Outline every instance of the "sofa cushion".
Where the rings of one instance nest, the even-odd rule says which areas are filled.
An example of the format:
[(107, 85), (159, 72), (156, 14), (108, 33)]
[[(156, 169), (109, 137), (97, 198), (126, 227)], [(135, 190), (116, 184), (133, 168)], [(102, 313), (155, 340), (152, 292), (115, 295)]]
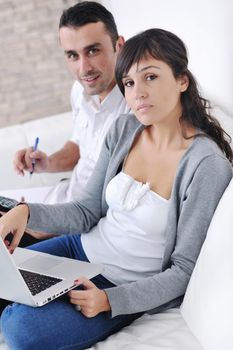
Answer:
[(222, 197), (212, 220), (204, 243), (191, 278), (183, 303), (181, 307), (181, 312), (188, 325), (205, 350), (233, 350), (233, 333), (232, 329), (233, 325), (233, 180), (232, 180)]
[[(145, 314), (131, 324), (131, 325), (124, 328), (120, 331), (112, 335), (105, 340), (98, 343), (88, 350), (117, 350), (121, 349), (128, 350), (193, 350), (204, 350), (197, 340), (190, 331), (182, 317), (179, 308), (174, 308), (158, 314), (150, 315)], [(0, 332), (0, 350), (10, 350), (5, 343)]]

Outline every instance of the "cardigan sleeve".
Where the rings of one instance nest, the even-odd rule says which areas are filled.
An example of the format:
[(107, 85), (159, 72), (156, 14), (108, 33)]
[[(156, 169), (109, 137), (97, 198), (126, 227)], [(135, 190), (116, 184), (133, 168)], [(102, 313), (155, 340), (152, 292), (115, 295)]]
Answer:
[(28, 203), (30, 213), (30, 217), (28, 223), (28, 227), (35, 230), (38, 230), (50, 233), (50, 232), (60, 234), (71, 234), (88, 232), (92, 227), (98, 223), (102, 215), (102, 200), (103, 188), (110, 157), (110, 153), (108, 145), (108, 139), (105, 139), (99, 158), (91, 176), (85, 188), (82, 192), (79, 199), (68, 203), (51, 205)]
[[(203, 159), (200, 163), (192, 177), (186, 191), (181, 207), (180, 212), (176, 220), (176, 227), (168, 227), (169, 230), (176, 230), (173, 248), (166, 268), (158, 274), (127, 284), (120, 285), (116, 287), (104, 290), (107, 294), (111, 307), (111, 313), (112, 317), (122, 314), (128, 314), (140, 312), (147, 312), (151, 313), (160, 311), (169, 305), (177, 306), (176, 300), (181, 300), (184, 294), (196, 261), (205, 238), (211, 220), (218, 203), (224, 191), (232, 178), (232, 169), (227, 159), (217, 154), (214, 154)], [(177, 208), (177, 203), (170, 204)], [(167, 232), (167, 240), (169, 240), (169, 232)]]

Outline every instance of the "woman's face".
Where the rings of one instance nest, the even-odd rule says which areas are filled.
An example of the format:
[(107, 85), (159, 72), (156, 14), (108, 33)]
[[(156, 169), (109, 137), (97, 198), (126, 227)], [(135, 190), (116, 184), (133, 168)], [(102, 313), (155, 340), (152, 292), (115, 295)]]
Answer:
[(156, 59), (151, 56), (148, 56), (132, 66), (127, 74), (122, 79), (125, 90), (125, 97), (128, 104), (140, 122), (145, 125), (149, 125), (163, 123), (175, 118), (179, 119), (182, 112), (182, 106), (180, 100), (180, 94), (188, 88), (188, 79), (186, 76), (176, 79), (175, 78), (169, 65), (162, 61)]

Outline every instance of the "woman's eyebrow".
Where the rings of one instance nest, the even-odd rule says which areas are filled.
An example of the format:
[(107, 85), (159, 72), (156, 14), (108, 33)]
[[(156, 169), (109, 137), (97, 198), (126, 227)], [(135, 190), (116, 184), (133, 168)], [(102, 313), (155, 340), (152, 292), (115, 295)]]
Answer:
[[(151, 65), (143, 67), (139, 70), (136, 71), (138, 72), (142, 72), (148, 69), (153, 68), (161, 70), (161, 68), (157, 66)], [(129, 77), (129, 74), (126, 74), (122, 76), (122, 79)]]
[(139, 71), (138, 69), (138, 72), (141, 72), (148, 69), (152, 68), (159, 69), (160, 71), (161, 68), (157, 66), (153, 65), (149, 65), (149, 66), (142, 67)]

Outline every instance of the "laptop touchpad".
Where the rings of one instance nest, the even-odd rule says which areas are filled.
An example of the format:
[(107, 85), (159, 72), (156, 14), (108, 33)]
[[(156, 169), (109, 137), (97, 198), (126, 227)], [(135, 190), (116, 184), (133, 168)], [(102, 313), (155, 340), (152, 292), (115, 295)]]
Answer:
[(49, 257), (49, 258), (43, 255), (43, 256), (37, 255), (39, 256), (30, 257), (32, 258), (27, 259), (19, 264), (18, 263), (18, 268), (33, 270), (38, 271), (45, 271), (45, 272), (55, 267), (63, 262), (61, 259), (58, 259), (54, 257)]

